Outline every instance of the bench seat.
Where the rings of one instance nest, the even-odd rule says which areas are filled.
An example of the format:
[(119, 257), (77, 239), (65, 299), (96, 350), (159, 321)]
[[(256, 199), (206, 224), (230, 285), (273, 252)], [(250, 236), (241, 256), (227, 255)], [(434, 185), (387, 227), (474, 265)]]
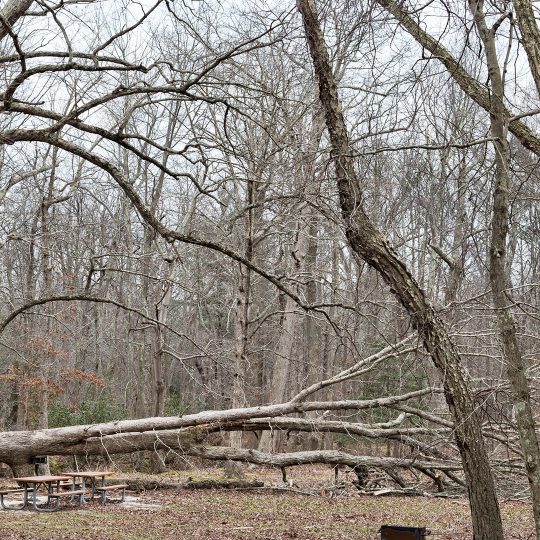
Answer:
[(80, 496), (84, 495), (84, 491), (80, 490), (71, 491), (65, 490), (67, 491), (48, 493), (47, 496), (51, 498), (61, 498), (71, 496), (76, 496), (74, 495)]
[(115, 484), (111, 485), (96, 487), (95, 490), (101, 492), (101, 503), (105, 503), (107, 499), (107, 492), (109, 491), (122, 490), (122, 496), (119, 502), (123, 502), (125, 498), (125, 489), (129, 486), (125, 484)]

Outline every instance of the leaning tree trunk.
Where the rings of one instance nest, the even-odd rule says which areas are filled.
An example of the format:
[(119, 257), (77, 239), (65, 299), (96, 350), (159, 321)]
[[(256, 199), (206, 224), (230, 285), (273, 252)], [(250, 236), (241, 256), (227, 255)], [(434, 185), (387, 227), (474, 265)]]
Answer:
[(531, 0), (513, 0), (513, 5), (517, 18), (517, 22), (522, 38), (522, 44), (526, 52), (532, 76), (533, 76), (538, 94), (540, 97), (540, 32), (537, 24)]
[(17, 22), (17, 20), (23, 16), (33, 3), (33, 0), (8, 0), (4, 6), (0, 11), (0, 41), (9, 34), (13, 32), (11, 27)]
[(504, 539), (499, 506), (478, 416), (471, 396), (468, 378), (463, 368), (456, 348), (449, 337), (445, 326), (404, 264), (366, 214), (362, 205), (363, 196), (354, 167), (348, 135), (326, 45), (312, 0), (297, 0), (297, 6), (302, 16), (308, 44), (318, 80), (320, 99), (324, 109), (334, 157), (340, 203), (348, 241), (352, 249), (370, 265), (378, 271), (407, 311), (435, 365), (443, 373), (445, 397), (455, 421), (455, 435), (466, 477), (475, 538), (485, 540)]
[(495, 160), (495, 177), (493, 199), (491, 242), (489, 256), (490, 266), (489, 273), (493, 302), (495, 308), (499, 335), (512, 393), (513, 406), (522, 450), (533, 501), (533, 512), (535, 520), (537, 538), (540, 539), (540, 449), (536, 432), (525, 365), (516, 334), (516, 327), (511, 311), (512, 301), (507, 291), (510, 287), (507, 248), (511, 180), (509, 168), (509, 149), (504, 111), (504, 85), (497, 56), (497, 52), (493, 29), (488, 28), (484, 15), (483, 1), (471, 0), (469, 4), (481, 39), (484, 47), (492, 93), (492, 100), (490, 113), (491, 131), (494, 138)]

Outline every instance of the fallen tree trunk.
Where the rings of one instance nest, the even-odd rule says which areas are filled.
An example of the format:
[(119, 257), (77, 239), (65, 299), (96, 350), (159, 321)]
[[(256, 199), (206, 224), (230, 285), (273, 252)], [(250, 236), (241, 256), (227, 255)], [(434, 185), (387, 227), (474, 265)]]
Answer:
[[(97, 434), (87, 428), (98, 426), (78, 426), (70, 428), (61, 428), (28, 432), (6, 432), (0, 435), (0, 461), (12, 466), (28, 464), (33, 455), (57, 455), (61, 456), (82, 455), (107, 455), (128, 453), (144, 450), (168, 450), (191, 455), (192, 447), (203, 443), (209, 434), (222, 431), (285, 430), (331, 432), (353, 434), (373, 438), (394, 439), (439, 457), (444, 457), (427, 444), (408, 438), (406, 429), (399, 430), (389, 429), (387, 433), (382, 429), (371, 431), (360, 425), (357, 430), (355, 424), (335, 421), (331, 422), (290, 418), (282, 418), (272, 419), (266, 418), (255, 421), (203, 424), (186, 428), (174, 429), (149, 429), (142, 431), (119, 431), (107, 434), (103, 433)], [(429, 430), (422, 428), (410, 428), (411, 433), (427, 434)]]
[[(202, 419), (223, 418), (226, 411), (208, 411), (195, 415), (156, 419), (148, 419), (24, 432), (0, 432), (0, 459), (18, 471), (34, 455), (99, 455), (106, 456), (143, 450), (162, 450), (170, 455), (191, 456), (207, 459), (237, 461), (281, 468), (311, 464), (345, 465), (362, 478), (367, 474), (367, 467), (380, 469), (391, 478), (395, 478), (397, 468), (420, 472), (433, 480), (436, 472), (440, 472), (458, 484), (463, 484), (462, 479), (454, 475), (463, 469), (457, 460), (448, 459), (446, 455), (424, 442), (416, 444), (409, 434), (423, 435), (430, 432), (425, 428), (401, 428), (397, 423), (399, 419), (385, 424), (389, 428), (377, 428), (372, 425), (345, 422), (285, 417), (272, 418), (268, 417), (206, 423)], [(269, 430), (326, 431), (359, 435), (382, 439), (387, 438), (397, 440), (414, 448), (416, 454), (407, 459), (403, 459), (355, 455), (337, 451), (304, 451), (279, 454), (264, 453), (254, 450), (206, 445), (208, 436), (222, 430)], [(180, 429), (157, 429), (156, 425), (179, 424), (191, 424)], [(242, 411), (247, 415), (254, 414), (251, 407)], [(242, 409), (234, 410), (234, 417), (240, 416)], [(132, 429), (138, 428), (142, 431), (123, 431), (128, 428)], [(365, 400), (363, 404), (372, 404), (372, 400)]]
[(280, 468), (294, 466), (316, 464), (345, 465), (353, 469), (357, 467), (375, 467), (385, 469), (397, 467), (411, 469), (435, 469), (443, 471), (459, 471), (463, 469), (458, 462), (430, 461), (384, 457), (362, 456), (357, 456), (339, 451), (329, 450), (308, 451), (274, 454), (267, 453), (252, 449), (244, 449), (215, 446), (193, 446), (186, 452), (190, 455), (207, 459), (240, 461), (259, 465), (276, 467)]
[[(210, 434), (228, 431), (260, 431), (331, 432), (375, 439), (391, 439), (409, 447), (415, 453), (419, 453), (446, 461), (453, 452), (447, 444), (444, 453), (424, 439), (426, 435), (434, 435), (440, 439), (442, 434), (451, 433), (453, 426), (452, 422), (437, 423), (431, 428), (426, 426), (418, 427), (403, 425), (406, 415), (402, 413), (398, 418), (388, 422), (376, 424), (367, 424), (326, 419), (325, 415), (320, 418), (299, 418), (284, 415), (303, 413), (308, 411), (351, 410), (355, 411), (382, 407), (393, 408), (412, 398), (426, 395), (430, 390), (420, 390), (402, 395), (370, 400), (350, 400), (327, 402), (290, 403), (221, 411), (206, 411), (184, 416), (147, 418), (42, 430), (5, 432), (0, 433), (0, 461), (15, 466), (28, 464), (33, 455), (108, 455), (129, 453), (142, 450), (165, 450), (189, 455), (193, 446), (201, 447)], [(404, 408), (409, 411), (417, 410)]]
[(253, 481), (237, 479), (238, 480), (223, 480), (208, 479), (204, 480), (190, 480), (187, 482), (179, 485), (178, 488), (185, 489), (251, 489), (264, 487), (264, 482), (253, 480)]
[(12, 432), (2, 433), (0, 437), (0, 460), (12, 467), (29, 463), (32, 456), (39, 455), (56, 455), (60, 456), (81, 455), (103, 455), (129, 453), (141, 450), (149, 450), (174, 448), (180, 450), (203, 442), (208, 433), (206, 429), (196, 427), (174, 430), (151, 430), (139, 432), (114, 433), (107, 435), (101, 435), (85, 436), (84, 431), (89, 426), (78, 426), (74, 428), (62, 428), (29, 432)]
[[(367, 424), (327, 419), (326, 415), (319, 418), (300, 418), (283, 415), (322, 410), (364, 410), (379, 407), (391, 408), (402, 404), (408, 400), (425, 395), (431, 390), (420, 390), (402, 395), (370, 400), (347, 400), (331, 402), (292, 402), (274, 405), (221, 411), (206, 411), (180, 417), (159, 417), (32, 431), (0, 433), (0, 460), (17, 469), (29, 463), (32, 455), (98, 455), (107, 456), (145, 450), (163, 450), (170, 454), (195, 456), (206, 459), (239, 461), (282, 468), (315, 463), (348, 466), (357, 473), (369, 466), (379, 468), (391, 477), (396, 467), (420, 472), (432, 479), (437, 470), (460, 484), (460, 479), (451, 475), (462, 468), (459, 463), (448, 458), (448, 446), (442, 451), (422, 439), (431, 434), (441, 439), (441, 434), (451, 433), (452, 422), (436, 423), (434, 428), (409, 426), (404, 423), (409, 413), (401, 413), (396, 419), (383, 423)], [(392, 439), (410, 447), (415, 458), (401, 459), (360, 456), (334, 451), (295, 452), (276, 455), (257, 451), (207, 445), (208, 436), (223, 431), (256, 431), (273, 430), (303, 432), (331, 432), (377, 439)], [(457, 452), (450, 450), (450, 454), (457, 456)]]
[(321, 410), (360, 410), (388, 406), (428, 394), (432, 391), (425, 389), (397, 396), (377, 399), (325, 402), (291, 402), (282, 404), (217, 411), (205, 411), (190, 415), (167, 417), (155, 417), (98, 424), (29, 431), (0, 432), (0, 461), (12, 465), (20, 465), (28, 463), (31, 456), (38, 455), (98, 455), (120, 453), (127, 453), (139, 450), (174, 447), (182, 449), (202, 442), (209, 433), (225, 429), (241, 429), (241, 425), (232, 426), (233, 423), (257, 418), (268, 418), (303, 412)]

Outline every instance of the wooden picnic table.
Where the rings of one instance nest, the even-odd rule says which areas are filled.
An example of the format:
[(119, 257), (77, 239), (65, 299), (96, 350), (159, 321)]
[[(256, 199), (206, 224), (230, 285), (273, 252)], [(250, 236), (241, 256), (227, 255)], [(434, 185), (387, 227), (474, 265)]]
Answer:
[(94, 498), (96, 491), (105, 486), (105, 478), (114, 475), (114, 472), (108, 471), (79, 471), (75, 472), (71, 472), (61, 473), (65, 476), (72, 478), (74, 483), (75, 483), (76, 478), (81, 478), (82, 487), (81, 488), (84, 493), (82, 498), (82, 502), (87, 502), (86, 493), (86, 483), (89, 479), (91, 491), (90, 501)]
[[(59, 502), (61, 498), (68, 497), (72, 499), (78, 496), (80, 504), (82, 501), (83, 491), (74, 489), (75, 485), (73, 481), (72, 489), (67, 491), (61, 491), (61, 482), (68, 482), (72, 480), (71, 476), (61, 475), (50, 475), (46, 476), (37, 476), (14, 478), (17, 483), (22, 486), (23, 492), (23, 500), (22, 505), (19, 509), (23, 509), (30, 505), (29, 498), (30, 491), (32, 494), (32, 505), (35, 510), (39, 512), (50, 512), (59, 510)], [(37, 494), (40, 486), (45, 486), (47, 490), (47, 504), (49, 504), (51, 499), (56, 499), (57, 503), (55, 508), (40, 508), (37, 503)]]

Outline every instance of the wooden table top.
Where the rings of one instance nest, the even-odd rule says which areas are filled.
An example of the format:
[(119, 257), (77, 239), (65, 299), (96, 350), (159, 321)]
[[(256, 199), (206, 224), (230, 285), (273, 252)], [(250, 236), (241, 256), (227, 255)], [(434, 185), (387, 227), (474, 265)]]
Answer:
[(26, 477), (14, 478), (15, 481), (22, 483), (43, 483), (61, 481), (67, 481), (72, 479), (68, 476), (57, 476), (52, 475), (48, 476), (36, 476)]
[(67, 472), (62, 474), (69, 477), (83, 477), (90, 478), (110, 476), (114, 475), (115, 473), (111, 471), (82, 471), (78, 472)]

